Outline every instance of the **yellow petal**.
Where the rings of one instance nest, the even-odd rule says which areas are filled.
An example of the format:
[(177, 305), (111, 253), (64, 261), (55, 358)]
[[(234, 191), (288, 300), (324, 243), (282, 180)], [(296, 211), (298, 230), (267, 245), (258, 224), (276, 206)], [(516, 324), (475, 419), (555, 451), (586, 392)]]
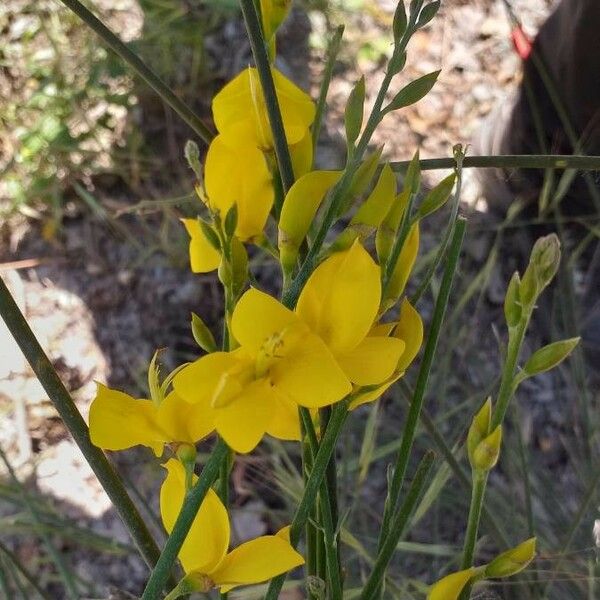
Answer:
[(216, 393), (222, 385), (222, 381), (229, 373), (238, 371), (240, 367), (240, 356), (234, 352), (215, 352), (202, 357), (186, 366), (177, 373), (173, 379), (173, 387), (176, 393), (188, 403), (200, 403), (204, 405), (212, 405)]
[(377, 183), (375, 187), (369, 196), (361, 206), (351, 220), (351, 224), (363, 224), (374, 228), (379, 226), (388, 213), (395, 199), (396, 185), (396, 176), (387, 162), (383, 168)]
[(471, 568), (451, 574), (441, 579), (432, 586), (426, 600), (457, 600), (463, 589), (475, 573), (475, 570), (472, 566)]
[(89, 421), (90, 436), (92, 443), (101, 448), (109, 450), (121, 450), (137, 445), (144, 445), (152, 448), (156, 455), (160, 456), (165, 442), (176, 441), (170, 439), (168, 434), (160, 427), (156, 420), (156, 408), (151, 400), (137, 400), (122, 392), (114, 390), (97, 383), (97, 394), (90, 408)]
[[(278, 439), (301, 441), (300, 421), (298, 411), (298, 406), (288, 398), (281, 394), (277, 394), (277, 402), (274, 406), (274, 411), (272, 420), (267, 429), (268, 434)], [(277, 389), (274, 389), (275, 394)]]
[(189, 251), (191, 271), (195, 273), (204, 273), (212, 271), (219, 267), (221, 260), (221, 255), (219, 251), (213, 247), (204, 234), (197, 219), (181, 219), (190, 237)]
[(186, 402), (174, 392), (170, 392), (161, 403), (157, 410), (157, 420), (166, 430), (172, 434), (172, 441), (183, 442), (194, 444), (209, 435), (214, 429), (214, 412), (207, 398), (202, 401), (193, 404)]
[(297, 316), (270, 295), (253, 288), (244, 293), (238, 302), (232, 316), (232, 331), (236, 340), (249, 351), (254, 353), (258, 352), (268, 338), (279, 334), (289, 326), (298, 322)]
[(216, 409), (215, 416), (215, 426), (218, 432), (232, 449), (239, 453), (248, 453), (256, 447), (268, 429), (273, 418), (277, 404), (277, 397), (272, 392), (269, 384), (264, 378), (253, 382), (245, 387), (237, 397), (224, 407)]
[(392, 337), (384, 337), (368, 336), (351, 351), (337, 356), (337, 360), (349, 379), (355, 384), (361, 386), (367, 386), (379, 384), (387, 380), (395, 372), (399, 360), (404, 350), (405, 344), (402, 340)]
[(351, 390), (351, 384), (325, 344), (319, 337), (302, 328), (298, 328), (294, 332), (290, 331), (283, 339), (283, 345), (278, 351), (283, 357), (275, 363), (270, 370), (270, 379), (274, 387), (281, 393), (297, 404), (311, 408), (330, 405), (343, 399)]
[(307, 233), (320, 205), (329, 189), (341, 178), (341, 171), (312, 171), (299, 178), (288, 191), (282, 209), (279, 224), (279, 238), (278, 242), (282, 258), (290, 266), (295, 262), (298, 250)]
[(309, 129), (307, 131), (303, 138), (295, 144), (289, 147), (294, 175), (296, 180), (298, 179), (310, 171), (313, 163), (313, 152), (312, 137)]
[[(205, 574), (216, 568), (225, 556), (229, 545), (230, 533), (230, 527), (227, 512), (214, 490), (210, 488), (196, 516), (180, 551), (179, 558), (186, 574), (196, 571)], [(167, 476), (160, 490), (160, 508), (163, 524), (167, 532), (171, 532), (181, 509), (185, 494), (185, 470), (181, 463), (174, 459), (170, 459), (164, 466), (167, 471)], [(193, 476), (193, 483), (197, 482), (197, 477)]]
[(240, 545), (227, 555), (220, 565), (213, 572), (208, 574), (217, 586), (222, 586), (221, 591), (229, 590), (236, 586), (261, 583), (303, 564), (305, 559), (281, 536), (275, 535), (260, 537)]
[(349, 410), (353, 410), (362, 405), (376, 400), (382, 396), (401, 376), (401, 374), (396, 374), (382, 385), (371, 387), (360, 388), (353, 393), (352, 400), (349, 406)]
[[(273, 147), (273, 141), (268, 120), (265, 102), (256, 68), (247, 68), (223, 88), (214, 98), (212, 105), (214, 119), (218, 130), (232, 143), (244, 144), (249, 143), (266, 150)], [(315, 107), (310, 97), (273, 67), (272, 72), (284, 126), (287, 143), (293, 145), (302, 139), (314, 119)]]
[(394, 332), (394, 336), (404, 341), (405, 345), (404, 351), (400, 357), (397, 368), (398, 372), (404, 372), (412, 362), (418, 353), (423, 341), (424, 330), (422, 320), (419, 314), (406, 298), (401, 305), (399, 321)]
[(334, 355), (348, 352), (354, 348), (364, 339), (371, 328), (377, 314), (381, 297), (380, 269), (361, 245), (356, 241), (349, 250), (333, 255), (318, 266), (307, 282), (300, 296), (296, 311), (300, 318), (327, 343)]

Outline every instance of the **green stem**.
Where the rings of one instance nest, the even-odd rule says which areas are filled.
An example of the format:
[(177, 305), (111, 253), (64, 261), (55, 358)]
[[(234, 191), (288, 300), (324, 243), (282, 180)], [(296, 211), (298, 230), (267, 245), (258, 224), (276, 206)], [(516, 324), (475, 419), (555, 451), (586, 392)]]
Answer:
[(313, 163), (315, 158), (326, 104), (327, 95), (333, 72), (334, 65), (338, 55), (344, 30), (344, 25), (339, 25), (328, 47), (326, 60), (323, 75), (321, 82), (316, 108), (315, 118), (313, 122), (312, 129)]
[(503, 422), (511, 398), (514, 392), (514, 378), (521, 349), (529, 322), (531, 315), (530, 311), (522, 317), (517, 327), (513, 329), (509, 329), (509, 338), (506, 357), (497, 398), (492, 417), (490, 432)]
[(153, 570), (142, 595), (142, 600), (157, 600), (165, 586), (170, 572), (192, 524), (209, 489), (217, 477), (222, 464), (226, 460), (229, 450), (227, 444), (220, 438), (204, 467), (196, 483), (186, 495), (183, 505), (171, 533)]
[(388, 491), (388, 501), (384, 510), (383, 520), (379, 538), (379, 548), (383, 544), (392, 516), (396, 511), (405, 474), (408, 464), (419, 418), (423, 404), (426, 389), (444, 317), (448, 303), (453, 280), (458, 263), (466, 226), (466, 222), (463, 218), (459, 218), (456, 223), (452, 238), (448, 260), (435, 306), (432, 320), (414, 393), (406, 421), (390, 487)]
[[(600, 156), (570, 155), (508, 155), (474, 156), (465, 157), (462, 168), (487, 168), (510, 169), (518, 168), (531, 169), (555, 169), (559, 170), (574, 169), (585, 171), (600, 171)], [(433, 159), (423, 159), (419, 162), (421, 170), (434, 170), (451, 169), (455, 167), (455, 160), (451, 158), (435, 158)], [(392, 162), (391, 166), (394, 171), (406, 171), (411, 161)]]
[(0, 447), (0, 457), (4, 463), (14, 484), (22, 491), (21, 498), (36, 525), (36, 530), (42, 539), (53, 562), (65, 585), (67, 596), (75, 600), (80, 597), (76, 584), (71, 574), (67, 568), (61, 556), (54, 546), (49, 534), (42, 524), (40, 516), (34, 503), (27, 492), (23, 487), (16, 474), (4, 451)]
[[(315, 525), (311, 522), (311, 518), (316, 523), (317, 517), (316, 510), (313, 510), (308, 520), (305, 528), (306, 544), (306, 572), (308, 576), (315, 576), (317, 572), (316, 560), (317, 542), (317, 533)], [(312, 457), (312, 453), (308, 443), (303, 441), (302, 446), (303, 468), (303, 481), (305, 486), (311, 470), (313, 462)], [(306, 434), (302, 426), (302, 439), (304, 440)], [(315, 600), (316, 596), (310, 594), (309, 599)]]
[[(331, 589), (331, 600), (341, 600), (343, 595), (340, 571), (340, 563), (336, 531), (337, 521), (333, 514), (332, 506), (333, 502), (328, 477), (328, 468), (332, 461), (330, 460), (327, 466), (327, 471), (321, 485), (319, 494), (320, 522), (322, 522), (324, 533), (324, 543), (326, 572), (328, 577), (324, 577), (325, 573), (320, 570), (319, 576), (328, 583)], [(314, 459), (318, 451), (319, 445), (315, 430), (308, 409), (300, 407), (300, 415), (312, 455)]]
[(463, 550), (463, 556), (461, 565), (461, 569), (466, 569), (473, 566), (475, 546), (477, 540), (479, 524), (481, 516), (487, 481), (487, 472), (475, 471), (473, 474), (472, 493), (467, 526)]
[(286, 194), (294, 183), (294, 176), (291, 159), (287, 142), (281, 113), (271, 70), (267, 45), (264, 40), (260, 21), (253, 0), (240, 0), (240, 5), (264, 96), (270, 126), (274, 143), (274, 147), (284, 191)]
[(115, 507), (147, 564), (152, 568), (157, 562), (160, 552), (144, 521), (109, 461), (102, 451), (91, 443), (88, 428), (72, 399), (24, 318), (3, 280), (0, 277), (0, 313), (7, 326), (79, 448)]
[(59, 0), (78, 16), (125, 62), (133, 69), (135, 73), (149, 85), (159, 96), (169, 106), (209, 145), (214, 135), (188, 105), (175, 95), (162, 79), (157, 75), (111, 31), (90, 11), (78, 0)]
[(459, 211), (462, 188), (462, 171), (464, 159), (464, 155), (461, 151), (455, 159), (456, 185), (456, 190), (452, 204), (451, 213), (450, 218), (434, 260), (425, 275), (419, 287), (415, 293), (411, 298), (411, 303), (416, 304), (430, 284), (433, 277), (447, 250)]
[[(346, 398), (334, 406), (329, 424), (322, 439), (314, 459), (313, 467), (305, 486), (303, 495), (297, 508), (293, 519), (290, 531), (290, 540), (292, 545), (296, 547), (303, 529), (304, 529), (322, 483), (330, 459), (334, 451), (338, 436), (347, 416), (350, 398)], [(283, 574), (271, 580), (264, 600), (277, 600), (286, 578), (288, 574)]]
[(360, 596), (360, 600), (372, 600), (377, 597), (385, 576), (385, 572), (419, 498), (424, 490), (427, 476), (433, 464), (434, 458), (434, 452), (428, 451), (420, 462), (405, 499), (391, 521), (371, 572)]

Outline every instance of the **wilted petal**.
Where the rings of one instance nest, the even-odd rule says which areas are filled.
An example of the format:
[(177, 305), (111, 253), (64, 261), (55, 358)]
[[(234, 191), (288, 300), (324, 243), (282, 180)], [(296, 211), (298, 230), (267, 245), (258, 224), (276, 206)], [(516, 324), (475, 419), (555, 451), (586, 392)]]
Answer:
[[(210, 488), (196, 516), (180, 551), (179, 558), (186, 573), (197, 571), (204, 574), (216, 568), (223, 559), (229, 546), (230, 528), (227, 512), (214, 490)], [(182, 507), (185, 494), (185, 471), (183, 465), (175, 459), (170, 459), (164, 466), (167, 471), (167, 476), (160, 490), (160, 510), (163, 524), (167, 532), (171, 532)], [(193, 484), (199, 479), (194, 475)]]

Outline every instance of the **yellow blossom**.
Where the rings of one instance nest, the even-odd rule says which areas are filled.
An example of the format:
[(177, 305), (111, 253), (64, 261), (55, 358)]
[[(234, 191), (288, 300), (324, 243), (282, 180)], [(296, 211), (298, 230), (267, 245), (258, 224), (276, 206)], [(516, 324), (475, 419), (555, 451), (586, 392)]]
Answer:
[[(196, 591), (208, 592), (212, 588), (219, 587), (221, 592), (226, 592), (237, 586), (260, 583), (303, 564), (305, 559), (294, 550), (289, 541), (289, 528), (285, 528), (275, 535), (262, 536), (242, 544), (228, 553), (230, 541), (230, 525), (227, 511), (215, 492), (210, 488), (192, 524), (188, 534), (179, 553), (179, 558), (189, 581), (193, 581)], [(186, 474), (183, 465), (175, 459), (171, 459), (164, 465), (168, 473), (160, 492), (160, 510), (164, 528), (170, 533), (180, 512), (186, 492)], [(194, 475), (192, 483), (198, 479)]]
[[(271, 151), (273, 147), (273, 139), (267, 113), (265, 101), (257, 70), (249, 66), (222, 89), (213, 99), (212, 109), (216, 127), (229, 146), (253, 146), (265, 151)], [(272, 73), (288, 145), (292, 146), (302, 141), (314, 119), (315, 107), (310, 97), (276, 69), (272, 67)]]
[(298, 406), (317, 408), (338, 402), (350, 392), (353, 384), (360, 386), (376, 385), (385, 382), (394, 374), (406, 343), (397, 337), (369, 336), (380, 303), (381, 289), (379, 268), (360, 244), (356, 243), (348, 250), (331, 256), (318, 267), (307, 282), (300, 296), (296, 312), (289, 310), (272, 297), (255, 289), (249, 290), (242, 296), (234, 310), (231, 322), (232, 332), (240, 347), (236, 351), (210, 354), (185, 367), (174, 378), (173, 384), (176, 392), (189, 402), (207, 402), (214, 408), (216, 429), (233, 449), (239, 452), (250, 452), (266, 433), (281, 439), (299, 439), (300, 432), (297, 411)]
[(136, 399), (122, 392), (98, 384), (96, 396), (90, 408), (89, 421), (90, 439), (95, 445), (108, 450), (120, 450), (143, 444), (152, 449), (158, 457), (162, 454), (164, 444), (173, 443), (186, 443), (193, 444), (210, 434), (214, 429), (213, 415), (207, 402), (199, 402), (193, 405), (184, 401), (174, 392), (169, 393), (159, 404), (149, 399)]

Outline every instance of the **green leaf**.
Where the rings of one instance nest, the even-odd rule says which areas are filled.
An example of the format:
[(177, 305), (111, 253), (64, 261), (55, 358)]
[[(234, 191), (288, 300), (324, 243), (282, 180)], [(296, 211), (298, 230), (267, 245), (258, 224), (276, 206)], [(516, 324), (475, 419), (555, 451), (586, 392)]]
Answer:
[(421, 219), (431, 214), (436, 211), (444, 205), (450, 196), (456, 179), (456, 174), (454, 173), (445, 178), (435, 187), (429, 192), (419, 207), (416, 218)]
[(504, 313), (508, 328), (515, 328), (519, 323), (522, 316), (522, 308), (519, 291), (520, 287), (520, 278), (518, 272), (515, 271), (509, 283), (506, 294), (504, 304)]
[(407, 17), (405, 8), (404, 4), (404, 0), (399, 0), (397, 7), (394, 14), (393, 21), (393, 35), (395, 41), (397, 44), (402, 37), (406, 30), (407, 24)]
[(419, 101), (431, 90), (438, 78), (440, 70), (438, 70), (423, 76), (413, 81), (403, 88), (387, 106), (382, 110), (383, 114), (411, 105)]
[(404, 189), (408, 190), (412, 194), (416, 194), (419, 190), (421, 181), (420, 158), (420, 152), (418, 148), (409, 164), (404, 182)]
[(577, 337), (552, 343), (536, 351), (528, 360), (523, 369), (527, 376), (533, 376), (547, 371), (555, 367), (568, 357), (569, 355), (579, 342), (581, 338)]
[(423, 27), (429, 23), (437, 13), (439, 9), (441, 4), (440, 0), (437, 0), (425, 6), (422, 10), (417, 21), (416, 26), (417, 29)]
[(365, 80), (363, 75), (356, 84), (350, 94), (345, 110), (345, 123), (347, 144), (349, 148), (353, 146), (362, 128), (365, 96)]
[(197, 344), (205, 351), (210, 353), (217, 350), (217, 345), (212, 333), (201, 318), (197, 314), (192, 312), (191, 315), (191, 324), (192, 334)]
[(233, 204), (233, 205), (227, 213), (224, 223), (224, 229), (227, 239), (231, 238), (234, 234), (237, 226), (238, 218), (238, 211), (237, 204)]
[(203, 220), (199, 218), (200, 227), (204, 235), (208, 241), (215, 250), (222, 251), (221, 247), (221, 243), (217, 234), (213, 228), (207, 223)]

